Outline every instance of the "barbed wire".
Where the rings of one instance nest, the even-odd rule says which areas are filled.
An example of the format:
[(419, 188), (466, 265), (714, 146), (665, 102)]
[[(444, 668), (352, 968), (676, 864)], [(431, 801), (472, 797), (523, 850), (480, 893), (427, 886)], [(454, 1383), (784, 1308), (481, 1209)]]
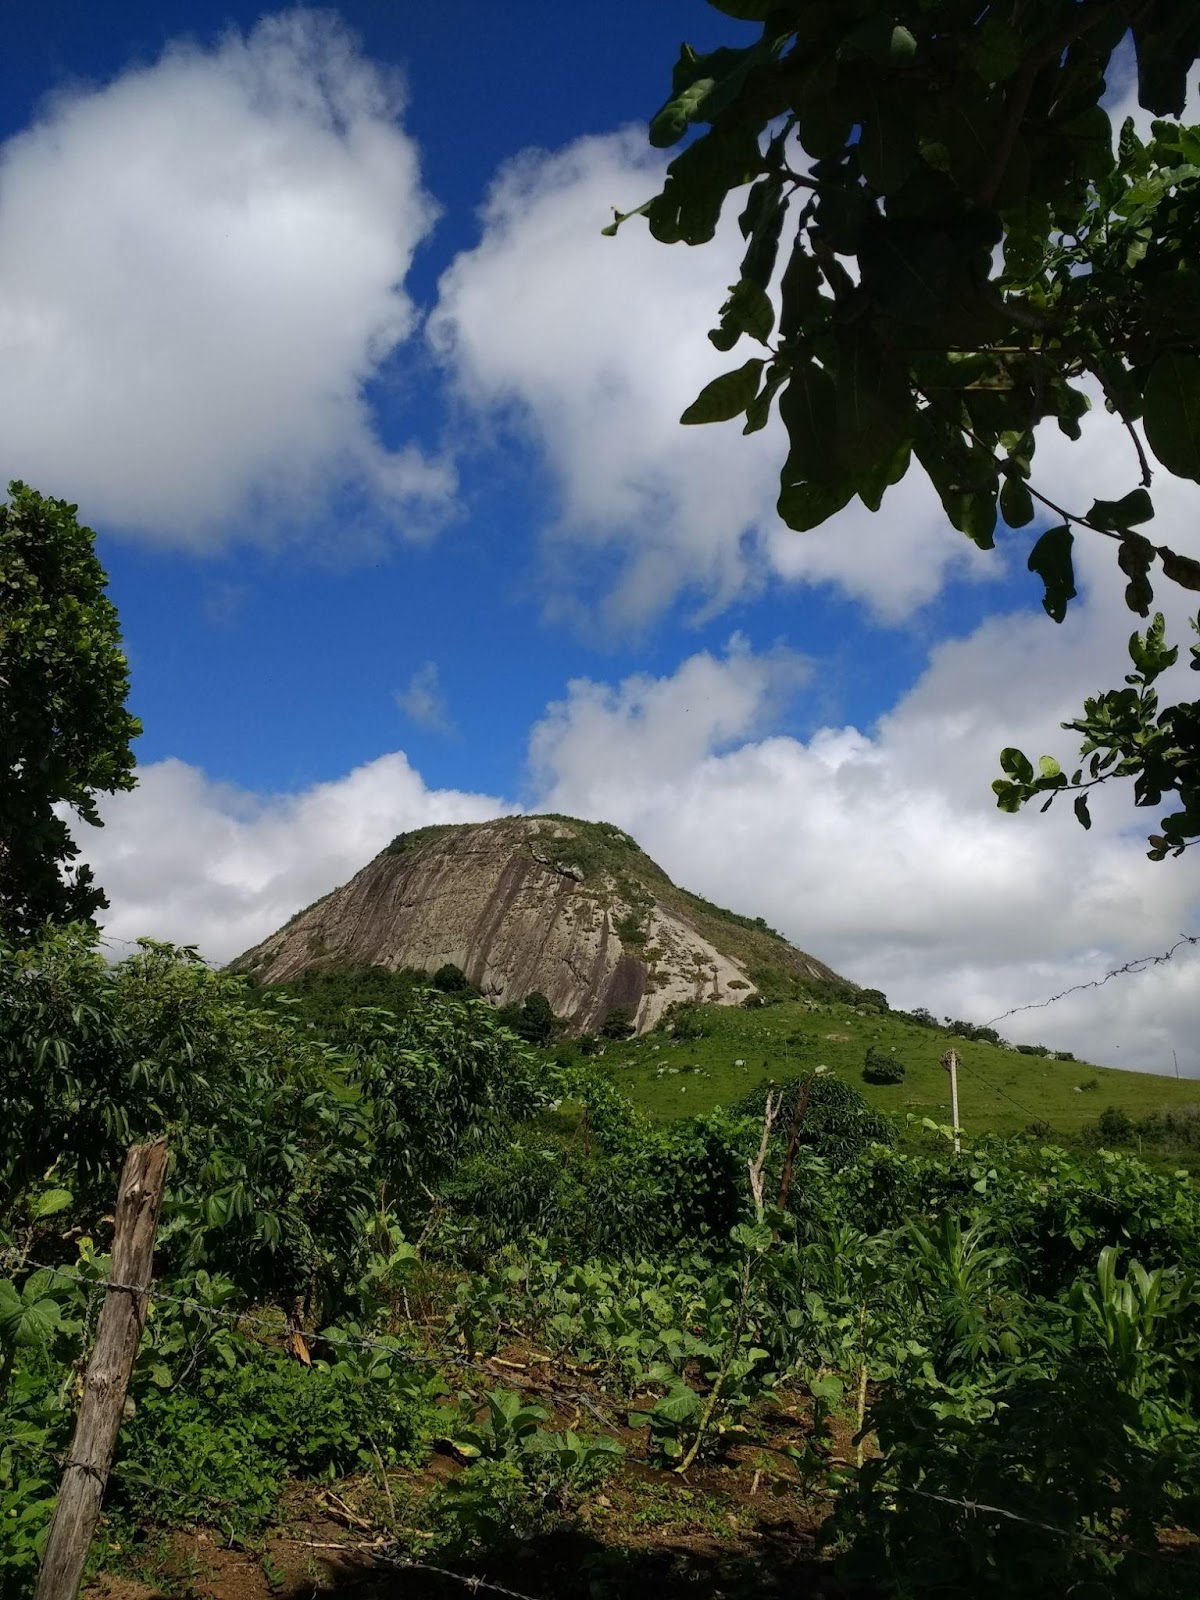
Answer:
[[(534, 1597), (475, 1575), (461, 1573), (438, 1565), (392, 1554), (373, 1545), (344, 1541), (328, 1543), (302, 1539), (284, 1534), (276, 1534), (277, 1542), (293, 1544), (303, 1548), (341, 1550), (349, 1554), (369, 1556), (373, 1561), (395, 1568), (426, 1573), (458, 1582), (473, 1592), (488, 1591), (518, 1600), (539, 1600)], [(214, 1508), (229, 1508), (242, 1505), (240, 1501), (174, 1485), (161, 1484), (141, 1473), (117, 1467), (102, 1470), (93, 1463), (77, 1463), (67, 1453), (52, 1450), (29, 1440), (17, 1440), (13, 1442), (14, 1450), (38, 1455), (53, 1462), (61, 1469), (76, 1467), (106, 1481), (112, 1479), (178, 1499), (183, 1499)]]
[(993, 1083), (975, 1068), (968, 1064), (959, 1052), (959, 1065), (969, 1076), (973, 1077), (998, 1096), (1006, 1099), (1034, 1121), (1045, 1121), (1006, 1091)]
[(1169, 961), (1181, 947), (1200, 945), (1200, 935), (1194, 936), (1184, 934), (1165, 952), (1132, 960), (1105, 973), (1104, 977), (1071, 986), (1045, 1000), (1017, 1006), (989, 1020), (984, 1026), (991, 1027), (1017, 1014), (1038, 1009), (1043, 1009), (1072, 994), (1101, 987), (1113, 979), (1125, 975), (1132, 975)]

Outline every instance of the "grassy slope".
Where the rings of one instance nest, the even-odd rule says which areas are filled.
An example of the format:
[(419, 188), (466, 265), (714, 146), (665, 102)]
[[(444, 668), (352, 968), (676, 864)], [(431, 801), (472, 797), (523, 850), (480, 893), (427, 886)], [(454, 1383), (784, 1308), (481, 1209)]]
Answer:
[[(1135, 1120), (1161, 1110), (1200, 1105), (1200, 1083), (1024, 1055), (983, 1043), (969, 1042), (886, 1015), (858, 1013), (853, 1007), (835, 1003), (815, 1010), (789, 1002), (756, 1011), (707, 1007), (702, 1014), (710, 1031), (706, 1037), (676, 1044), (660, 1033), (608, 1046), (602, 1062), (628, 1098), (661, 1120), (694, 1114), (733, 1102), (761, 1081), (793, 1075), (822, 1063), (858, 1087), (874, 1105), (903, 1117), (906, 1112), (949, 1123), (949, 1079), (939, 1060), (951, 1044), (960, 1052), (960, 1114), (964, 1129), (977, 1132), (1016, 1132), (1041, 1119), (1063, 1134), (1076, 1132), (1108, 1106), (1124, 1110)], [(896, 1054), (908, 1071), (901, 1085), (877, 1086), (863, 1082), (861, 1070), (866, 1049), (871, 1046)], [(1096, 1087), (1077, 1092), (1091, 1081)]]

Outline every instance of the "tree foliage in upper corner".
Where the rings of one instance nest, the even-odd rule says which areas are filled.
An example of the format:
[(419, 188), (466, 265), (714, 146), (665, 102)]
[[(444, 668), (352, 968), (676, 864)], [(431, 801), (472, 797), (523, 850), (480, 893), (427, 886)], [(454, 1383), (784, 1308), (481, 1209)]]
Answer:
[(88, 866), (69, 867), (80, 851), (57, 808), (66, 804), (88, 823), (99, 826), (95, 795), (134, 787), (132, 745), (142, 726), (124, 709), (130, 683), (115, 608), (106, 596), (107, 576), (94, 554), (92, 531), (78, 524), (75, 506), (45, 497), (15, 481), (7, 504), (0, 507), (0, 928), (11, 938), (29, 937), (46, 922), (85, 920), (107, 903)]
[[(1127, 582), (1130, 608), (1147, 617), (1160, 577), (1200, 592), (1200, 562), (1139, 532), (1153, 517), (1153, 466), (1200, 482), (1200, 128), (1181, 125), (1188, 75), (1200, 51), (1200, 5), (1188, 0), (897, 0), (709, 0), (721, 13), (762, 26), (753, 44), (701, 54), (684, 44), (667, 101), (649, 125), (654, 146), (680, 145), (660, 193), (637, 209), (660, 242), (709, 242), (730, 192), (745, 189), (739, 219), (746, 253), (709, 339), (725, 352), (747, 337), (760, 351), (708, 385), (682, 415), (685, 425), (744, 417), (744, 433), (764, 428), (775, 404), (789, 441), (780, 476), (779, 515), (795, 531), (817, 527), (856, 497), (874, 511), (915, 460), (929, 477), (953, 526), (982, 548), (992, 548), (997, 527), (1049, 522), (1029, 554), (1050, 616), (1060, 622), (1074, 593), (1073, 542), (1077, 532), (1110, 540)], [(1120, 500), (1067, 509), (1033, 481), (1036, 427), (1049, 419), (1075, 441), (1093, 391), (1128, 430), (1131, 489)], [(1116, 48), (1130, 32), (1136, 53), (1139, 103), (1158, 117), (1146, 142), (1127, 119), (1116, 140), (1102, 101)], [(1123, 758), (1105, 771), (1135, 772)]]

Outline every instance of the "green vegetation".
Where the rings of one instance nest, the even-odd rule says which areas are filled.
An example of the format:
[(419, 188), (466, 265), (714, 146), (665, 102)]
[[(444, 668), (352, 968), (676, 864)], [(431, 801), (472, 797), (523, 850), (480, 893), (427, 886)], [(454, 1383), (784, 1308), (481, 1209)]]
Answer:
[[(1142, 532), (1154, 516), (1154, 473), (1200, 480), (1200, 259), (1194, 225), (1200, 189), (1200, 130), (1177, 123), (1200, 46), (1200, 17), (1192, 0), (1000, 0), (984, 9), (951, 0), (864, 0), (816, 6), (796, 0), (712, 0), (718, 10), (761, 28), (742, 48), (681, 49), (666, 101), (649, 124), (652, 146), (678, 147), (659, 192), (605, 229), (610, 234), (638, 214), (662, 243), (707, 244), (736, 192), (746, 253), (709, 340), (723, 352), (747, 338), (759, 351), (707, 385), (681, 418), (686, 426), (739, 420), (747, 434), (765, 428), (775, 403), (787, 440), (777, 512), (798, 533), (821, 526), (855, 498), (874, 512), (915, 461), (928, 477), (951, 525), (983, 550), (993, 548), (998, 522), (1018, 530), (1051, 516), (1027, 557), (1049, 616), (1060, 623), (1076, 593), (1072, 546), (1077, 536), (1114, 546), (1130, 610), (1148, 618), (1156, 583), (1200, 590), (1200, 563)], [(997, 790), (1002, 808), (1073, 791), (1078, 819), (1088, 827), (1087, 790), (1116, 777), (1131, 779), (1138, 806), (1173, 805), (1150, 838), (1152, 858), (1181, 853), (1200, 833), (1200, 701), (1159, 708), (1151, 684), (1165, 660), (1161, 615), (1134, 645), (1134, 686), (1093, 697), (1070, 727), (1084, 739), (1078, 768), (1070, 777), (1053, 757), (1042, 757), (1040, 777), (1021, 751), (1005, 750)], [(1117, 500), (1070, 507), (1034, 465), (1038, 424), (1051, 421), (1073, 441), (1097, 391), (1128, 432), (1129, 491)], [(1116, 132), (1103, 105), (1115, 53), (1132, 33), (1140, 105), (1157, 117), (1144, 140), (1129, 117)]]
[(106, 596), (107, 578), (94, 553), (94, 533), (76, 521), (76, 506), (42, 496), (19, 482), (11, 483), (8, 502), (0, 507), (0, 931), (14, 937), (32, 936), (47, 919), (62, 922), (89, 918), (108, 903), (88, 867), (68, 867), (81, 854), (60, 811), (70, 806), (85, 823), (100, 826), (95, 796), (134, 787), (132, 744), (142, 727), (125, 709), (129, 681), (116, 610)]
[[(163, 1130), (173, 1149), (151, 1305), (94, 1561), (148, 1576), (161, 1568), (161, 1545), (212, 1551), (214, 1536), (261, 1556), (263, 1583), (279, 1587), (285, 1543), (267, 1544), (301, 1484), (338, 1484), (332, 1504), (378, 1552), (521, 1581), (526, 1593), (583, 1598), (644, 1592), (657, 1529), (684, 1543), (658, 1580), (690, 1594), (771, 1593), (778, 1551), (862, 1592), (1022, 1595), (1053, 1585), (1116, 1600), (1153, 1560), (1156, 1593), (1183, 1598), (1198, 1578), (1188, 1533), (1200, 1495), (1194, 1269), (1200, 1259), (1200, 1202), (1192, 1186), (1107, 1147), (1140, 1136), (1148, 1080), (1020, 1054), (866, 1006), (782, 1004), (751, 1010), (679, 1007), (672, 1033), (604, 1042), (600, 1061), (560, 1044), (535, 1058), (468, 988), (447, 993), (409, 974), (329, 970), (272, 993), (157, 944), (110, 968), (85, 927), (0, 952), (0, 1092), (9, 1111), (0, 1156), (0, 1596), (13, 1600), (31, 1585), (104, 1279), (112, 1190), (126, 1143)], [(902, 1123), (881, 1108), (945, 1079), (935, 1059), (950, 1038), (977, 1068), (1082, 1079), (1091, 1122), (1075, 1156), (1038, 1140), (969, 1140), (959, 1161), (936, 1128)], [(855, 1087), (868, 1048), (888, 1060), (904, 1041), (905, 1083)], [(1124, 1083), (1142, 1091), (1141, 1123), (1108, 1101)], [(978, 1502), (1029, 1520), (1020, 1538)], [(1194, 1121), (1164, 1108), (1162, 1126), (1190, 1137)]]
[[(754, 1085), (786, 1080), (822, 1064), (846, 1082), (858, 1083), (870, 1104), (898, 1116), (949, 1122), (949, 1082), (940, 1060), (950, 1046), (959, 1050), (961, 1118), (969, 1133), (1016, 1134), (1038, 1124), (1059, 1137), (1079, 1135), (1108, 1106), (1139, 1122), (1156, 1115), (1183, 1118), (1200, 1106), (1200, 1084), (1163, 1076), (1123, 1071), (1019, 1051), (962, 1035), (970, 1024), (924, 1025), (899, 1012), (881, 1013), (834, 1001), (823, 1005), (784, 1003), (760, 1008), (688, 1007), (682, 1014), (682, 1032), (674, 1033), (672, 1019), (655, 1032), (606, 1049), (602, 1064), (617, 1088), (658, 1120), (695, 1115), (741, 1100)], [(904, 1062), (904, 1082), (880, 1085), (862, 1078), (867, 1051)]]

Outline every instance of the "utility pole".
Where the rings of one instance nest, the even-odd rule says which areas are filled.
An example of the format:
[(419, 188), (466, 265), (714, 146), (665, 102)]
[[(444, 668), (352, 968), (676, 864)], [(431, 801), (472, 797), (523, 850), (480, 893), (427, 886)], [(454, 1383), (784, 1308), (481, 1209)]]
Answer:
[(950, 1076), (952, 1125), (955, 1155), (960, 1156), (961, 1149), (957, 1073), (959, 1059), (957, 1051), (951, 1047), (942, 1057), (941, 1064)]

